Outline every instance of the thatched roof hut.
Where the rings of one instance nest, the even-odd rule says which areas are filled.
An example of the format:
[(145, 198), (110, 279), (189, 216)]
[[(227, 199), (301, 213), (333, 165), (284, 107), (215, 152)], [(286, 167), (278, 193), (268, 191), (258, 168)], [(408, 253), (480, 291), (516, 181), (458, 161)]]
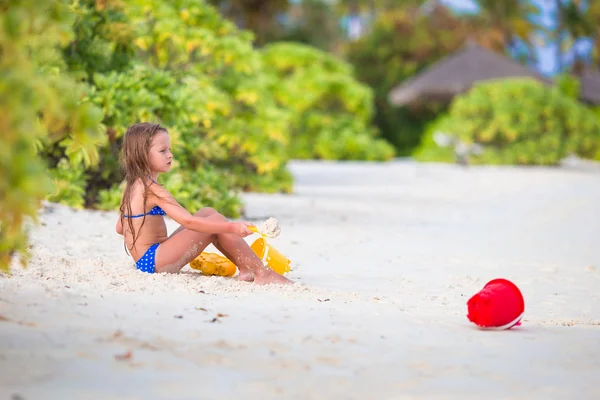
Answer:
[(421, 99), (449, 101), (456, 95), (467, 91), (475, 82), (512, 77), (529, 77), (548, 84), (553, 83), (535, 71), (507, 57), (470, 42), (464, 48), (431, 66), (423, 72), (397, 86), (390, 91), (389, 100), (393, 105), (399, 106), (409, 104)]
[(600, 71), (594, 70), (588, 70), (583, 73), (580, 78), (580, 100), (587, 103), (596, 105), (600, 105)]

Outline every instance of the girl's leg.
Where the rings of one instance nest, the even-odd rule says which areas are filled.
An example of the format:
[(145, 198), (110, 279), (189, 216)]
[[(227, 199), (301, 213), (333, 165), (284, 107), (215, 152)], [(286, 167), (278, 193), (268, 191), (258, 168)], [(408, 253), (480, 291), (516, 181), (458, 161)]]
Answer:
[(250, 282), (254, 281), (254, 275), (252, 271), (243, 265), (237, 265), (235, 260), (220, 243), (218, 238), (213, 241), (213, 245), (227, 258), (236, 265), (239, 271), (238, 279)]
[[(218, 242), (223, 248), (233, 259), (232, 261), (238, 266), (248, 268), (254, 275), (254, 282), (260, 284), (290, 284), (294, 282), (277, 273), (264, 265), (243, 238), (234, 234), (218, 234)], [(218, 220), (226, 221), (228, 219), (218, 213), (209, 216), (208, 218)]]
[[(239, 272), (238, 279), (250, 282), (254, 280), (254, 274), (246, 267), (241, 265), (237, 265)], [(218, 236), (220, 235), (216, 235), (212, 242), (213, 245), (226, 257), (235, 264), (236, 263), (234, 259), (220, 243)], [(196, 212), (194, 215), (205, 218), (215, 214), (219, 214), (216, 210), (210, 207), (205, 207)], [(170, 238), (174, 237), (178, 233), (186, 229), (182, 226), (181, 226), (173, 232), (170, 236)], [(206, 247), (205, 247), (195, 256), (197, 257)]]
[(202, 233), (191, 231), (187, 229), (183, 229), (175, 235), (162, 242), (158, 247), (155, 254), (155, 272), (177, 273), (186, 265), (194, 259), (210, 244), (216, 239), (215, 235), (206, 233)]
[[(249, 269), (254, 275), (254, 281), (259, 284), (267, 284), (272, 283), (281, 284), (293, 282), (264, 266), (262, 262), (250, 248), (243, 238), (233, 234), (212, 234), (202, 233), (183, 228), (177, 231), (166, 240), (159, 245), (156, 254), (156, 272), (177, 272), (197, 256), (211, 243), (217, 240), (227, 254), (238, 267)], [(216, 212), (204, 218), (219, 220), (226, 220), (225, 217)]]

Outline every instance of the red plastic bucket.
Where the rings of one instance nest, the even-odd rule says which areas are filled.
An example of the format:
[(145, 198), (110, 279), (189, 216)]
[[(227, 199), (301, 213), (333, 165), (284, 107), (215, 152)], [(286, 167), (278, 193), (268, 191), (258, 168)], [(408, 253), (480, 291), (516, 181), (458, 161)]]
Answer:
[(468, 319), (481, 328), (501, 330), (508, 329), (520, 324), (524, 311), (524, 299), (518, 287), (513, 283), (505, 279), (494, 279), (486, 284), (482, 290), (469, 299), (467, 303), (468, 309)]

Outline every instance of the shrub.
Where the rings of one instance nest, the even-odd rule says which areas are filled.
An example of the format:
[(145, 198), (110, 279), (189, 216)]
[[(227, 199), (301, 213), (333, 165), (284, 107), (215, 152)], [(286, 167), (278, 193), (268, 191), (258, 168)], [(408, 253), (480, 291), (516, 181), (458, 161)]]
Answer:
[(454, 150), (452, 146), (439, 146), (434, 139), (436, 134), (441, 133), (440, 128), (446, 126), (449, 117), (448, 114), (442, 114), (436, 120), (429, 123), (426, 127), (423, 134), (420, 146), (416, 150), (413, 155), (414, 159), (420, 161), (430, 161), (450, 163), (456, 161)]
[[(551, 88), (531, 79), (509, 79), (478, 84), (467, 93), (456, 98), (451, 105), (448, 116), (435, 125), (435, 130), (453, 135), (466, 144), (480, 144), (484, 150), (480, 154), (471, 156), (472, 163), (507, 164), (528, 164), (553, 165), (569, 154), (575, 154), (584, 158), (594, 158), (600, 146), (600, 123), (591, 110), (570, 97), (565, 95), (557, 88)], [(435, 160), (437, 157), (431, 149), (437, 147), (435, 143), (427, 142), (419, 152), (421, 160)]]
[[(90, 87), (86, 99), (101, 109), (108, 139), (100, 151), (100, 164), (78, 175), (85, 183), (85, 190), (53, 197), (69, 204), (114, 209), (119, 204), (118, 189), (121, 182), (118, 160), (118, 149), (127, 126), (138, 121), (160, 121), (171, 133), (177, 167), (173, 172), (178, 178), (165, 177), (163, 182), (168, 189), (173, 190), (183, 206), (191, 210), (209, 205), (230, 216), (237, 216), (241, 211), (241, 203), (236, 193), (240, 190), (291, 192), (293, 182), (285, 164), (295, 149), (320, 149), (309, 157), (383, 159), (391, 157), (391, 148), (372, 139), (374, 132), (367, 124), (371, 114), (370, 90), (352, 79), (352, 68), (335, 58), (306, 47), (280, 47), (296, 72), (296, 80), (286, 87), (291, 102), (282, 97), (282, 80), (265, 54), (278, 54), (255, 50), (252, 45), (252, 35), (238, 29), (202, 0), (101, 2), (82, 0), (72, 4), (75, 38), (64, 48), (63, 55), (71, 71)], [(44, 153), (53, 168), (64, 156), (59, 147), (44, 148)], [(335, 152), (330, 151), (338, 130), (347, 144)], [(316, 131), (316, 135), (307, 135), (309, 125)], [(204, 177), (214, 185), (207, 185), (198, 180)], [(310, 86), (310, 100), (302, 99)]]
[(294, 158), (314, 158), (336, 160), (387, 160), (394, 156), (394, 151), (391, 145), (377, 137), (377, 131), (370, 126), (373, 110), (373, 95), (371, 89), (355, 80), (352, 67), (334, 56), (306, 45), (281, 42), (269, 45), (262, 50), (263, 59), (270, 76), (270, 86), (279, 105), (290, 112), (290, 155)]
[[(288, 113), (277, 104), (268, 88), (259, 52), (253, 49), (251, 33), (240, 31), (202, 0), (165, 1), (161, 0), (124, 2), (82, 0), (72, 4), (75, 36), (62, 53), (72, 73), (90, 86), (87, 100), (101, 108), (108, 141), (100, 151), (99, 167), (84, 170), (85, 191), (54, 198), (73, 205), (85, 204), (106, 209), (115, 209), (119, 202), (118, 189), (121, 182), (118, 160), (119, 147), (127, 126), (140, 121), (161, 122), (171, 133), (177, 167), (163, 182), (168, 189), (173, 190), (183, 206), (191, 210), (210, 205), (230, 216), (238, 216), (242, 207), (236, 193), (241, 190), (291, 191), (291, 177), (286, 171)], [(58, 148), (43, 149), (52, 167), (65, 155)]]
[(5, 269), (14, 253), (25, 253), (27, 236), (23, 229), (24, 218), (35, 217), (43, 197), (71, 205), (115, 209), (119, 203), (122, 186), (117, 153), (127, 126), (140, 121), (160, 122), (170, 130), (176, 161), (172, 174), (161, 178), (168, 189), (173, 190), (184, 206), (192, 211), (203, 206), (211, 206), (230, 216), (238, 216), (242, 209), (238, 190), (291, 191), (291, 175), (286, 169), (290, 143), (296, 136), (309, 139), (308, 126), (318, 127), (318, 136), (310, 138), (321, 157), (380, 159), (391, 157), (391, 150), (385, 143), (374, 139), (374, 132), (368, 125), (371, 111), (369, 89), (355, 82), (347, 65), (322, 53), (313, 53), (307, 48), (290, 54), (299, 64), (295, 69), (298, 77), (317, 73), (308, 83), (312, 90), (308, 103), (302, 99), (306, 85), (297, 80), (290, 87), (291, 103), (278, 88), (284, 80), (274, 67), (265, 68), (264, 54), (253, 47), (251, 34), (236, 28), (203, 0), (102, 0), (48, 0), (43, 2), (6, 0), (0, 8), (0, 125), (3, 137), (0, 155), (0, 268)]
[(428, 13), (423, 13), (417, 2), (404, 0), (390, 9), (385, 9), (380, 12), (370, 32), (357, 41), (349, 43), (346, 50), (346, 57), (355, 68), (358, 79), (373, 88), (375, 95), (375, 113), (374, 122), (384, 138), (394, 145), (399, 155), (409, 155), (419, 144), (426, 125), (435, 119), (437, 115), (445, 110), (445, 104), (430, 102), (417, 105), (397, 107), (390, 104), (388, 98), (391, 89), (458, 49), (473, 32), (469, 27), (466, 19), (454, 15), (445, 7), (437, 6)]
[[(600, 124), (600, 107), (598, 106), (593, 106), (592, 108), (591, 106), (591, 111), (594, 113), (599, 124)], [(593, 158), (594, 160), (599, 161), (600, 161), (600, 146), (598, 146), (595, 156)]]
[(0, 128), (2, 139), (0, 150), (0, 248), (0, 270), (6, 270), (14, 254), (22, 254), (21, 260), (25, 262), (27, 254), (27, 233), (23, 226), (27, 218), (35, 218), (42, 199), (52, 190), (52, 183), (45, 171), (47, 165), (35, 155), (41, 147), (60, 146), (72, 166), (91, 165), (99, 159), (96, 147), (103, 139), (100, 122), (101, 112), (84, 100), (87, 87), (78, 83), (68, 74), (60, 53), (60, 46), (69, 41), (73, 34), (71, 27), (72, 18), (62, 0), (49, 0), (41, 2), (26, 0), (6, 0), (0, 9)]
[(46, 197), (49, 201), (62, 203), (78, 209), (84, 208), (85, 183), (86, 185), (85, 172), (84, 168), (73, 168), (67, 159), (63, 158), (59, 162), (56, 167), (50, 170), (50, 175), (54, 184), (54, 190)]
[[(101, 149), (99, 165), (78, 173), (77, 188), (84, 181), (85, 191), (57, 194), (52, 198), (72, 205), (115, 209), (119, 201), (118, 190), (121, 180), (118, 162), (118, 152), (124, 131), (130, 124), (141, 121), (160, 122), (170, 130), (177, 165), (173, 172), (178, 178), (165, 177), (163, 182), (189, 210), (209, 205), (230, 216), (238, 216), (242, 207), (236, 193), (240, 190), (291, 192), (293, 182), (285, 164), (295, 149), (320, 149), (308, 157), (384, 159), (391, 157), (392, 151), (385, 143), (373, 140), (374, 132), (368, 123), (372, 111), (370, 90), (352, 79), (352, 68), (337, 59), (306, 47), (281, 47), (284, 56), (293, 62), (284, 68), (294, 68), (296, 80), (287, 82), (277, 72), (267, 55), (278, 56), (274, 51), (261, 52), (252, 48), (252, 34), (238, 29), (202, 0), (152, 1), (133, 0), (129, 2), (81, 0), (72, 4), (75, 37), (64, 49), (63, 56), (71, 72), (90, 87), (85, 98), (101, 109), (108, 139)], [(61, 147), (45, 146), (43, 153), (53, 169), (65, 155)], [(334, 153), (332, 145), (338, 131), (345, 144)], [(290, 102), (280, 90), (285, 85)], [(316, 135), (307, 134), (309, 126), (316, 131)], [(213, 185), (203, 184), (202, 178), (208, 179)], [(307, 94), (311, 96), (308, 102), (302, 97)]]

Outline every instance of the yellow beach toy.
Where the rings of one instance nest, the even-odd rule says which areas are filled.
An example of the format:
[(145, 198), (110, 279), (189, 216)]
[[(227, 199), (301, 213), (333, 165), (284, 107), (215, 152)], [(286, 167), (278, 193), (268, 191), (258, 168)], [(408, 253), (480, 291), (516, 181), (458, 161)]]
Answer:
[[(282, 275), (290, 271), (290, 267), (291, 261), (271, 245), (267, 241), (267, 237), (277, 237), (280, 231), (277, 220), (270, 218), (261, 230), (255, 226), (249, 226), (250, 230), (262, 236), (251, 244), (251, 250), (259, 257), (264, 264), (274, 271)], [(200, 271), (205, 275), (213, 275), (230, 277), (236, 274), (237, 268), (235, 264), (225, 257), (215, 253), (203, 252), (195, 259), (190, 262), (190, 267)]]
[(212, 275), (229, 277), (235, 275), (237, 268), (235, 264), (225, 257), (215, 253), (203, 252), (195, 259), (190, 262), (190, 267), (200, 271), (205, 275)]
[(291, 261), (271, 245), (267, 242), (265, 238), (259, 238), (250, 246), (253, 251), (261, 260), (265, 265), (281, 275), (290, 271), (290, 265)]
[(277, 219), (271, 217), (262, 224), (260, 228), (253, 226), (248, 227), (250, 230), (262, 236), (251, 245), (251, 248), (255, 254), (259, 257), (264, 264), (281, 275), (290, 271), (290, 260), (268, 243), (267, 238), (277, 238), (281, 231)]

